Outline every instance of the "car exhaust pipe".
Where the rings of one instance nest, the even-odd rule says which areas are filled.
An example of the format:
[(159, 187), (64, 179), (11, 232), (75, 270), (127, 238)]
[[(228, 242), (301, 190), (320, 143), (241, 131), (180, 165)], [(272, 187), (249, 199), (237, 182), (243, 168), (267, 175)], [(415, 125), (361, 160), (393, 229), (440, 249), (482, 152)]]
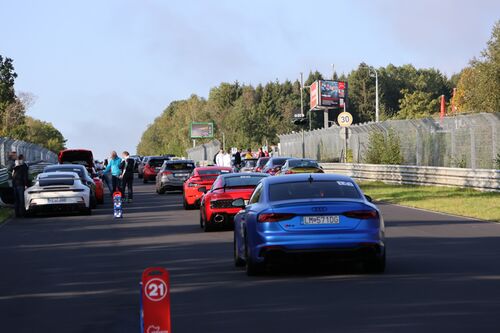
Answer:
[(225, 218), (224, 215), (218, 214), (217, 213), (214, 217), (214, 222), (219, 223), (220, 223), (224, 222)]

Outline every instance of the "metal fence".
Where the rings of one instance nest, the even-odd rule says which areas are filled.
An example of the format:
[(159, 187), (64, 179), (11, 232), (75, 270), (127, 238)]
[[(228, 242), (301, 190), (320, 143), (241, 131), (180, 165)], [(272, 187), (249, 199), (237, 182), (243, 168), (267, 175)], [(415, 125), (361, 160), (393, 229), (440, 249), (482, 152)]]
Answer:
[(422, 185), (456, 186), (481, 190), (500, 191), (500, 170), (434, 167), (414, 166), (392, 165), (359, 164), (345, 163), (323, 163), (322, 166), (326, 173), (331, 173), (347, 175), (357, 180), (380, 181), (390, 183)]
[(213, 161), (214, 157), (219, 151), (221, 147), (221, 143), (217, 140), (213, 140), (209, 142), (195, 147), (187, 150), (188, 159), (190, 159), (198, 162), (201, 161)]
[(45, 161), (46, 162), (57, 163), (57, 154), (45, 148), (35, 144), (22, 141), (18, 140), (14, 140), (7, 138), (0, 138), (0, 165), (5, 166), (8, 160), (10, 152), (15, 152), (18, 154), (23, 154), (26, 161), (31, 162)]
[[(392, 120), (376, 123), (369, 123), (354, 125), (349, 128), (348, 149), (352, 151), (353, 163), (364, 163), (369, 141), (369, 136), (372, 131), (380, 131), (387, 134), (391, 128), (400, 136), (401, 151), (405, 165), (431, 166), (496, 169), (495, 159), (500, 152), (500, 113), (476, 113), (478, 114), (461, 115), (446, 117), (442, 120), (431, 118), (412, 120)], [(326, 129), (320, 129), (304, 133), (304, 151), (306, 157), (324, 161), (340, 161), (344, 153), (345, 136), (341, 127), (335, 126)], [(302, 133), (293, 133), (279, 136), (280, 142), (280, 154), (284, 156), (302, 157)]]

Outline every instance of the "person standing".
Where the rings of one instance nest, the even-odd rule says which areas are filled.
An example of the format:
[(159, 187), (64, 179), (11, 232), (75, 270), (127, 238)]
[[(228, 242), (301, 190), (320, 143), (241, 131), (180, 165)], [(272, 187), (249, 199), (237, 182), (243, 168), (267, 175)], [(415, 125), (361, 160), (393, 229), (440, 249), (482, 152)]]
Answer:
[(252, 159), (253, 157), (252, 151), (250, 147), (249, 149), (248, 147), (247, 152), (245, 155), (245, 159)]
[(241, 167), (242, 160), (241, 156), (241, 152), (240, 149), (237, 149), (235, 154), (234, 155), (234, 165), (235, 169), (239, 171), (239, 170)]
[(108, 164), (106, 168), (103, 173), (104, 174), (111, 173), (111, 177), (112, 189), (111, 196), (116, 190), (121, 191), (120, 182), (121, 170), (120, 168), (122, 159), (118, 157), (116, 151), (112, 151), (110, 159), (108, 160)]
[(29, 184), (28, 171), (28, 166), (24, 162), (24, 157), (21, 153), (16, 161), (15, 160), (14, 167), (12, 173), (12, 180), (14, 193), (15, 205), (15, 216), (20, 217), (24, 216), (25, 207), (24, 206), (24, 193), (27, 188)]
[(228, 152), (223, 152), (222, 159), (222, 166), (227, 167), (231, 167), (231, 156), (230, 151), (226, 151)]
[[(124, 197), (126, 201), (131, 202), (133, 201), (133, 187), (134, 175), (135, 159), (131, 158), (127, 150), (122, 153), (122, 158), (121, 167), (122, 173), (120, 177), (122, 182), (123, 197)], [(125, 196), (125, 191), (128, 191), (127, 195)]]
[(103, 162), (103, 166), (104, 168), (101, 173), (101, 177), (103, 181), (106, 185), (110, 193), (113, 193), (110, 179), (109, 175), (106, 173), (104, 173), (104, 171), (108, 165), (108, 159), (105, 159)]
[(265, 154), (262, 148), (259, 148), (258, 151), (258, 158), (265, 157)]
[(224, 150), (221, 149), (218, 154), (217, 154), (215, 158), (216, 164), (218, 166), (224, 166), (223, 164)]

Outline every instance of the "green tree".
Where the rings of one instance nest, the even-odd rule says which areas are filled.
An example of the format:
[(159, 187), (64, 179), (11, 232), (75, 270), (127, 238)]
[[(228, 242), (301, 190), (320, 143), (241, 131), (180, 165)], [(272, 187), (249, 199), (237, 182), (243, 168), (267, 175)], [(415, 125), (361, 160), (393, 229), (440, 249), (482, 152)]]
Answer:
[(376, 130), (370, 132), (369, 139), (368, 149), (365, 156), (365, 162), (371, 164), (392, 164), (397, 165), (403, 163), (403, 158), (401, 153), (400, 140), (398, 134), (392, 129), (390, 129), (385, 136), (383, 132)]
[(459, 111), (470, 112), (498, 112), (500, 109), (500, 21), (497, 21), (493, 28), (491, 37), (487, 44), (487, 47), (483, 50), (479, 59), (474, 59), (470, 62), (470, 66), (463, 70), (457, 85), (457, 93), (455, 102)]

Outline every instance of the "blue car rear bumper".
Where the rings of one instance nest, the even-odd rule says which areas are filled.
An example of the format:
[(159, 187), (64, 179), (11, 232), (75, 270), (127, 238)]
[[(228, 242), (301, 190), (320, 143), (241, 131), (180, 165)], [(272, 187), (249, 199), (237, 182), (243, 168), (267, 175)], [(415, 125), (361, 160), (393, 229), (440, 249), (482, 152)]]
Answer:
[(279, 253), (284, 254), (329, 253), (333, 257), (346, 258), (351, 257), (356, 258), (360, 256), (376, 256), (383, 255), (385, 248), (385, 243), (378, 230), (373, 232), (356, 232), (338, 233), (322, 234), (288, 233), (274, 234), (258, 233), (259, 242), (253, 247), (251, 253), (252, 259), (256, 262), (263, 262), (271, 255)]

